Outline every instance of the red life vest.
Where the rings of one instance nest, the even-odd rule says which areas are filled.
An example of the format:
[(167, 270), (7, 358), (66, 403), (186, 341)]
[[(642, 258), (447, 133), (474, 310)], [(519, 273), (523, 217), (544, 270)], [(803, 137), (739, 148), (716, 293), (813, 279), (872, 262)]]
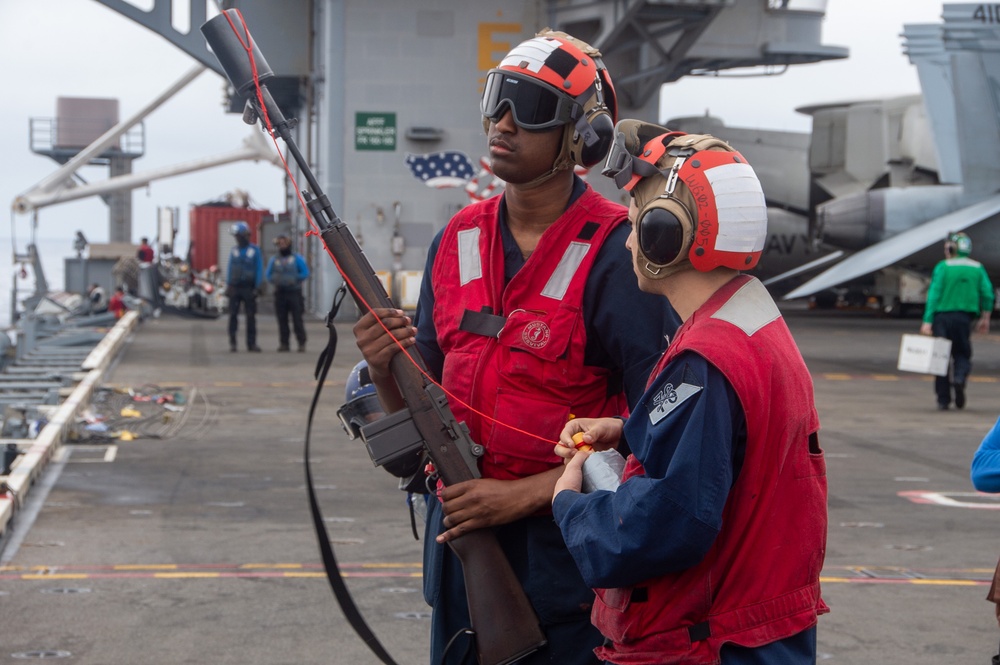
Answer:
[[(591, 619), (613, 645), (597, 649), (598, 657), (613, 663), (633, 665), (662, 664), (709, 665), (719, 663), (720, 647), (728, 642), (752, 648), (790, 637), (816, 624), (818, 615), (830, 611), (820, 597), (819, 576), (825, 555), (827, 523), (825, 462), (816, 436), (819, 426), (810, 375), (779, 311), (759, 281), (740, 275), (721, 288), (682, 326), (653, 373), (654, 377), (674, 358), (686, 350), (700, 354), (723, 373), (738, 395), (746, 417), (747, 438), (744, 462), (724, 508), (721, 532), (703, 560), (692, 568), (625, 589), (599, 589)], [(642, 464), (630, 456), (624, 478), (643, 474)]]
[(474, 409), (449, 399), (454, 414), (468, 425), (472, 438), (487, 449), (479, 464), (485, 478), (513, 479), (541, 473), (562, 463), (552, 450), (569, 415), (593, 417), (623, 413), (627, 403), (621, 389), (609, 396), (609, 370), (583, 364), (587, 337), (583, 316), (582, 301), (588, 274), (607, 235), (627, 218), (627, 210), (597, 194), (589, 187), (554, 224), (545, 231), (528, 260), (505, 288), (503, 250), (498, 218), (499, 196), (461, 210), (445, 228), (432, 270), (435, 299), (433, 318), (444, 359), (442, 384), (449, 393)]

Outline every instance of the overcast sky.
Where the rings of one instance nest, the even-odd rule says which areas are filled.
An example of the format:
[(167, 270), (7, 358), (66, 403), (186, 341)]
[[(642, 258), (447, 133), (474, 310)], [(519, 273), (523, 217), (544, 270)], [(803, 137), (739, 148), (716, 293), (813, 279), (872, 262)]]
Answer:
[(916, 70), (902, 50), (901, 34), (905, 24), (940, 23), (943, 3), (937, 0), (828, 0), (822, 35), (823, 45), (848, 47), (850, 53), (847, 59), (791, 67), (778, 77), (728, 78), (690, 77), (664, 87), (661, 96), (661, 120), (676, 116), (701, 115), (707, 111), (721, 118), (728, 126), (811, 131), (811, 118), (795, 112), (795, 108), (815, 103), (883, 98), (920, 92)]
[[(13, 228), (20, 251), (31, 227), (31, 217), (9, 213), (12, 200), (57, 168), (54, 161), (30, 152), (29, 118), (54, 118), (57, 96), (119, 98), (122, 120), (135, 113), (190, 69), (194, 62), (165, 40), (93, 0), (0, 0), (0, 56), (6, 86), (0, 104), (0, 199), (10, 217), (0, 236), (8, 236)], [(781, 76), (746, 79), (720, 78), (682, 81), (665, 88), (660, 120), (681, 115), (699, 115), (709, 111), (731, 126), (810, 131), (809, 118), (794, 111), (795, 107), (815, 103), (919, 93), (916, 71), (902, 52), (900, 34), (905, 23), (940, 23), (942, 2), (930, 0), (829, 0), (823, 31), (823, 43), (850, 48), (849, 60), (794, 67)], [(147, 154), (133, 166), (139, 172), (233, 151), (252, 130), (222, 109), (223, 85), (221, 77), (208, 70), (145, 120)], [(188, 206), (219, 198), (235, 188), (247, 190), (256, 204), (276, 211), (284, 208), (280, 172), (271, 164), (244, 162), (157, 181), (133, 192), (133, 239), (155, 235), (156, 207), (179, 207), (182, 215), (180, 248), (185, 248)], [(95, 242), (107, 241), (107, 211), (100, 199), (92, 198), (41, 209), (38, 213), (39, 236), (71, 238), (78, 229)], [(107, 169), (90, 167), (82, 172), (90, 182), (105, 179)]]

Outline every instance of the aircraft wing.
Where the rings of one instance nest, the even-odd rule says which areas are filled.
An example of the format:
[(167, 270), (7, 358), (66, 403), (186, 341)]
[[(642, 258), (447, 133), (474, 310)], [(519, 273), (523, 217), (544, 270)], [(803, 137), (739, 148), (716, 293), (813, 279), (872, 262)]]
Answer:
[(768, 286), (807, 272), (817, 269), (821, 266), (841, 258), (845, 252), (841, 250), (836, 250), (819, 258), (798, 267), (762, 281), (763, 285)]
[(948, 233), (964, 230), (1000, 212), (1000, 193), (977, 203), (921, 224), (857, 252), (784, 296), (784, 301), (808, 296), (891, 265), (945, 238)]

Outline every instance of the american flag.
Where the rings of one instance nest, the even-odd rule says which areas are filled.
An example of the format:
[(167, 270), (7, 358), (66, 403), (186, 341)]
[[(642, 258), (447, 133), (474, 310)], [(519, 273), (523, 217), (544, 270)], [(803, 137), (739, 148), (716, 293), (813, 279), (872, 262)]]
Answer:
[(420, 155), (407, 153), (405, 160), (413, 176), (422, 181), (429, 187), (439, 188), (463, 187), (474, 174), (474, 167), (470, 158), (464, 153), (457, 151), (449, 151)]
[[(478, 173), (474, 169), (473, 162), (466, 154), (459, 151), (450, 151), (421, 155), (407, 153), (405, 160), (413, 176), (429, 186), (441, 189), (445, 188), (464, 187), (471, 202), (478, 202), (494, 196), (503, 190), (506, 183), (493, 174), (488, 157), (480, 157)], [(578, 166), (573, 169), (578, 176), (585, 178), (589, 170)]]
[(466, 192), (472, 202), (477, 202), (490, 198), (504, 189), (505, 182), (496, 177), (492, 172), (489, 161), (485, 156), (480, 158), (480, 169), (478, 173), (468, 181), (465, 187)]

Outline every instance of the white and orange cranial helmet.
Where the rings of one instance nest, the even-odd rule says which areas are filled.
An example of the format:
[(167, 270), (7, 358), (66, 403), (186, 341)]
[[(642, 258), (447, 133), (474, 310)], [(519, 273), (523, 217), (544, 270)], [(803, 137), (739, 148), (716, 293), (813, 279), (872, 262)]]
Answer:
[(649, 279), (660, 279), (688, 266), (705, 273), (718, 267), (745, 270), (755, 267), (763, 251), (767, 227), (766, 203), (758, 178), (743, 156), (721, 140), (708, 135), (690, 135), (634, 120), (622, 120), (616, 127), (615, 140), (603, 171), (604, 175), (614, 178), (619, 187), (630, 192), (639, 211), (633, 221), (637, 236), (637, 248), (643, 273)]
[(603, 160), (612, 142), (617, 111), (616, 99), (612, 83), (598, 50), (566, 33), (545, 29), (532, 38), (514, 47), (495, 68), (488, 72), (481, 104), (484, 127), (488, 132), (489, 123), (499, 121), (509, 108), (517, 125), (529, 131), (541, 131), (565, 125), (563, 145), (555, 165), (557, 169), (571, 168), (575, 164), (589, 168)]

